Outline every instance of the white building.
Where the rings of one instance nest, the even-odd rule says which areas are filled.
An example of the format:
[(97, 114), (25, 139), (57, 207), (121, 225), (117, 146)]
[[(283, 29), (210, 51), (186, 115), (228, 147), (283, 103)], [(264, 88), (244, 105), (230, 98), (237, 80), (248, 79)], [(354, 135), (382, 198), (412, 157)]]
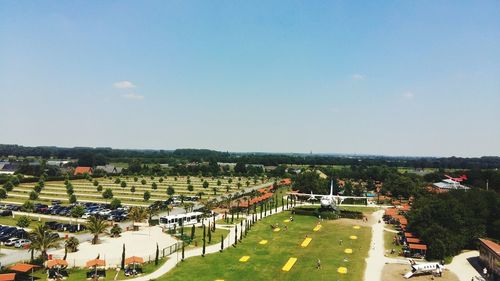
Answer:
[(468, 190), (471, 188), (464, 185), (463, 185), (459, 182), (455, 181), (451, 179), (444, 179), (440, 182), (435, 183), (432, 185), (436, 188), (450, 190)]

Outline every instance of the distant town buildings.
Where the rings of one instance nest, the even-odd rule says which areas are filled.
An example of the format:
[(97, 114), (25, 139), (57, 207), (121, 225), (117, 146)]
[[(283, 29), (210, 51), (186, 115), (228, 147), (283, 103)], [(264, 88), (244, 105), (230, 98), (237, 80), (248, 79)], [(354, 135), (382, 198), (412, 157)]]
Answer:
[(17, 169), (19, 168), (17, 164), (8, 162), (0, 162), (0, 174), (14, 174)]
[(117, 167), (113, 165), (108, 164), (106, 165), (100, 166), (96, 166), (95, 170), (99, 170), (103, 171), (108, 174), (118, 174), (122, 172), (122, 168), (121, 167)]

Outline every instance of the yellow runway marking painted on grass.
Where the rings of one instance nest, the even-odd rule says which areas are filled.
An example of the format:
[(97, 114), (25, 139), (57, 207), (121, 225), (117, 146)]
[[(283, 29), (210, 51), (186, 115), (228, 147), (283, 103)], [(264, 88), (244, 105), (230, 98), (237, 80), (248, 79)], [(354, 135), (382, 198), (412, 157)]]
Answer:
[(309, 238), (305, 238), (301, 245), (301, 247), (307, 247), (311, 241), (313, 239), (311, 238), (307, 237)]
[(352, 254), (353, 250), (349, 248), (348, 248), (343, 251), (347, 254)]
[(313, 230), (314, 231), (319, 231), (320, 230), (322, 226), (320, 225), (316, 225)]
[(353, 235), (352, 236), (351, 234), (350, 239), (355, 240), (357, 239), (357, 236)]
[(285, 219), (283, 222), (287, 223), (291, 221), (289, 219)]
[(289, 259), (287, 262), (282, 268), (283, 271), (287, 271), (288, 272), (293, 266), (297, 260), (297, 258), (292, 258), (294, 257), (290, 258)]
[(280, 228), (276, 228), (272, 231), (277, 232), (281, 231), (280, 230)]
[(345, 267), (339, 267), (337, 271), (338, 273), (345, 274), (347, 273), (347, 268)]
[(261, 240), (259, 243), (259, 244), (264, 245), (268, 243), (268, 240)]
[(358, 225), (352, 227), (355, 229), (360, 229), (360, 226), (356, 226)]
[(250, 256), (243, 256), (238, 260), (241, 262), (247, 262), (250, 258)]

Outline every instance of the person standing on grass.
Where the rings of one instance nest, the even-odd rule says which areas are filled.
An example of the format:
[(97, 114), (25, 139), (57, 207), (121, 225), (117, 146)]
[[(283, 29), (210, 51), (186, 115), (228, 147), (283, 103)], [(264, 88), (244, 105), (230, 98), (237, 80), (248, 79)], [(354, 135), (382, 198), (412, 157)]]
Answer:
[(318, 257), (316, 267), (317, 269), (321, 269), (321, 262), (319, 258)]

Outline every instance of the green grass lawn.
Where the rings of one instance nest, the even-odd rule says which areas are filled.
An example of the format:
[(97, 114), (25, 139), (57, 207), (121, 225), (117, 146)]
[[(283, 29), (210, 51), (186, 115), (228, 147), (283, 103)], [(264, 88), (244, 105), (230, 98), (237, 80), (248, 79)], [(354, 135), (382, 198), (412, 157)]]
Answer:
[[(225, 229), (218, 229), (216, 228), (215, 232), (211, 232), (212, 239), (210, 243), (209, 244), (208, 237), (208, 228), (207, 226), (206, 232), (207, 234), (206, 243), (207, 247), (209, 245), (220, 243), (221, 237), (222, 234), (225, 238), (229, 232), (229, 230)], [(203, 228), (199, 227), (195, 227), (195, 233), (194, 238), (189, 245), (186, 246), (186, 249), (197, 247), (201, 247), (203, 242), (202, 243), (203, 235)], [(184, 235), (190, 237), (191, 233), (192, 227), (185, 227), (184, 230)]]
[[(386, 252), (387, 256), (392, 257), (397, 257), (399, 252), (403, 251), (402, 250), (402, 245), (397, 245), (393, 244), (393, 239), (396, 234), (397, 233), (394, 233), (384, 230), (384, 245)], [(391, 249), (392, 249), (396, 250), (394, 254), (390, 254)]]
[(247, 213), (240, 213), (240, 217), (238, 219), (236, 213), (234, 216), (233, 222), (231, 222), (231, 215), (228, 214), (228, 218), (227, 223), (225, 219), (222, 219), (216, 220), (216, 224), (226, 224), (228, 225), (233, 224), (238, 224), (245, 219), (241, 216), (243, 216)]
[[(65, 281), (76, 281), (87, 280), (86, 275), (88, 269), (77, 268), (68, 269), (69, 277)], [(160, 259), (159, 265), (155, 266), (154, 262), (149, 263), (145, 263), (142, 267), (144, 273), (143, 275), (152, 273), (165, 262), (168, 258)], [(106, 272), (106, 279), (98, 279), (104, 281), (110, 281), (115, 280), (114, 278), (116, 274), (116, 269), (108, 269)], [(39, 280), (47, 280), (47, 274), (45, 270), (38, 270), (33, 275), (35, 279), (40, 278)], [(126, 280), (132, 277), (125, 277), (124, 272), (120, 270), (117, 280)]]
[(340, 210), (353, 211), (361, 212), (363, 213), (370, 214), (376, 211), (380, 210), (380, 208), (376, 207), (364, 207), (346, 206), (340, 206)]
[[(253, 226), (247, 237), (234, 248), (230, 247), (223, 252), (187, 259), (167, 274), (156, 280), (208, 280), (212, 281), (217, 279), (228, 280), (349, 280), (362, 280), (365, 267), (365, 258), (367, 254), (371, 237), (370, 229), (365, 227), (354, 229), (352, 225), (344, 222), (334, 221), (323, 221), (321, 230), (317, 232), (312, 231), (317, 221), (316, 217), (295, 215), (293, 222), (287, 224), (289, 230), (277, 232), (271, 230), (270, 225), (277, 223), (283, 228), (285, 218), (289, 218), (290, 212), (284, 212), (264, 219)], [(298, 259), (294, 266), (289, 272), (285, 272), (281, 269), (290, 257), (294, 257)], [(313, 239), (308, 246), (304, 248), (300, 246), (306, 235)], [(341, 274), (336, 271), (340, 267), (346, 267), (348, 270), (347, 274)], [(238, 260), (243, 256), (250, 256), (248, 262), (243, 263)], [(322, 266), (321, 270), (315, 269), (318, 257), (321, 261)], [(347, 248), (352, 248), (353, 254), (347, 254), (343, 252)], [(266, 245), (259, 245), (260, 240), (269, 240)], [(348, 238), (352, 235), (356, 235), (358, 239), (353, 241)], [(343, 239), (343, 245), (339, 245), (339, 239)], [(344, 261), (345, 257), (349, 261)]]

